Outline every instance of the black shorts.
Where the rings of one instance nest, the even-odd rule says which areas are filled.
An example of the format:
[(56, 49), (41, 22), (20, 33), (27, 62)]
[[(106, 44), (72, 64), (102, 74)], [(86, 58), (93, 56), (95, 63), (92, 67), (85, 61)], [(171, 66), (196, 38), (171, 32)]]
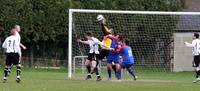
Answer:
[(90, 54), (89, 52), (88, 57), (87, 59), (91, 61), (97, 61), (99, 57), (99, 54), (91, 53)]
[(193, 65), (193, 67), (199, 67), (200, 61), (200, 55), (196, 56), (194, 56)]
[(19, 59), (19, 54), (17, 53), (6, 53), (6, 66), (16, 65), (20, 64)]
[(108, 56), (108, 55), (110, 51), (105, 49), (103, 49), (100, 51), (99, 58), (101, 60)]

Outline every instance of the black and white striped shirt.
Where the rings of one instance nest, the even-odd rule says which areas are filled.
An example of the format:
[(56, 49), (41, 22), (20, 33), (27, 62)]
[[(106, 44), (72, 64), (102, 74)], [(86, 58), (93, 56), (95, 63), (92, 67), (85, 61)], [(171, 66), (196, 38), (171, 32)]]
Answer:
[(193, 56), (194, 55), (199, 55), (200, 53), (200, 40), (198, 39), (194, 39), (192, 42), (192, 43), (185, 42), (186, 46), (191, 47), (192, 47)]
[(98, 47), (99, 43), (102, 43), (96, 38), (92, 37), (92, 38), (93, 39), (89, 40), (88, 41), (90, 48), (89, 54), (90, 53), (100, 54), (99, 53), (99, 45)]

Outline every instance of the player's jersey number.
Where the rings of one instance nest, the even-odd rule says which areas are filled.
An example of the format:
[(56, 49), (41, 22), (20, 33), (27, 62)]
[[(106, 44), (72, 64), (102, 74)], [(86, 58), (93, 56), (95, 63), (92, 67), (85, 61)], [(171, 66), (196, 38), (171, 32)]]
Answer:
[(8, 45), (10, 48), (12, 44), (14, 47), (15, 43), (15, 39), (14, 41), (10, 40), (8, 40), (9, 44)]

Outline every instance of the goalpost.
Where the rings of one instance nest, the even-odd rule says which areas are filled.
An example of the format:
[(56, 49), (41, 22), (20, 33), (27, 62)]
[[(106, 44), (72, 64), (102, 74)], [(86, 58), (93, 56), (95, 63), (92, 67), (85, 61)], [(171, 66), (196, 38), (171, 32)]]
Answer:
[[(184, 45), (179, 45), (182, 43), (177, 43), (177, 37), (176, 34), (177, 33), (183, 34), (183, 37), (179, 38), (178, 40), (185, 41), (192, 41), (188, 37), (184, 38), (185, 33), (199, 32), (200, 28), (197, 25), (197, 19), (200, 19), (200, 12), (171, 12), (149, 11), (140, 11), (106, 10), (99, 10), (77, 9), (69, 9), (68, 34), (68, 78), (71, 78), (73, 71), (72, 67), (76, 65), (75, 60), (80, 57), (83, 61), (87, 54), (86, 55), (87, 46), (81, 44), (77, 44), (75, 38), (78, 36), (84, 37), (83, 35), (85, 31), (92, 31), (94, 34), (94, 36), (100, 39), (103, 35), (100, 30), (99, 24), (96, 21), (96, 16), (101, 13), (106, 19), (107, 24), (112, 27), (116, 31), (122, 34), (122, 36), (129, 39), (131, 44), (130, 46), (133, 48), (134, 53), (133, 53), (136, 58), (136, 68), (140, 69), (156, 71), (178, 71), (191, 70), (191, 66), (192, 56), (191, 52), (189, 48), (184, 47)], [(178, 46), (182, 46), (181, 48)], [(74, 61), (72, 61), (74, 57)], [(182, 66), (180, 65), (185, 64)], [(185, 50), (187, 51), (182, 51)], [(73, 62), (73, 66), (72, 63)]]

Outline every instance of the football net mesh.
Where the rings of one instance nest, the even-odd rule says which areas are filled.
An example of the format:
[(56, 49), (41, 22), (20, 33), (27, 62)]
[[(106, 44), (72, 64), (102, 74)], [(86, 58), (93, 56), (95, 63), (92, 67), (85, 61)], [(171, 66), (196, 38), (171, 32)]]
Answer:
[[(96, 38), (102, 40), (103, 36), (99, 23), (96, 20), (97, 15), (101, 14), (105, 17), (108, 27), (114, 28), (114, 32), (122, 33), (123, 38), (130, 39), (130, 46), (132, 47), (133, 51), (136, 61), (134, 68), (137, 72), (168, 72), (172, 70), (174, 65), (173, 63), (174, 59), (174, 41), (173, 34), (176, 32), (188, 32), (188, 30), (184, 28), (188, 24), (186, 19), (194, 15), (188, 15), (174, 14), (170, 13), (168, 14), (164, 13), (164, 14), (151, 13), (146, 14), (140, 13), (126, 13), (92, 12), (73, 12), (72, 19), (73, 23), (72, 24), (72, 56), (73, 60), (72, 63), (73, 77), (82, 75), (86, 75), (86, 71), (84, 65), (84, 61), (87, 57), (88, 52), (89, 50), (88, 45), (81, 44), (76, 42), (76, 36), (84, 38), (84, 33), (88, 31), (92, 32)], [(101, 73), (107, 77), (106, 70), (106, 60), (102, 60), (100, 68), (101, 68)]]

